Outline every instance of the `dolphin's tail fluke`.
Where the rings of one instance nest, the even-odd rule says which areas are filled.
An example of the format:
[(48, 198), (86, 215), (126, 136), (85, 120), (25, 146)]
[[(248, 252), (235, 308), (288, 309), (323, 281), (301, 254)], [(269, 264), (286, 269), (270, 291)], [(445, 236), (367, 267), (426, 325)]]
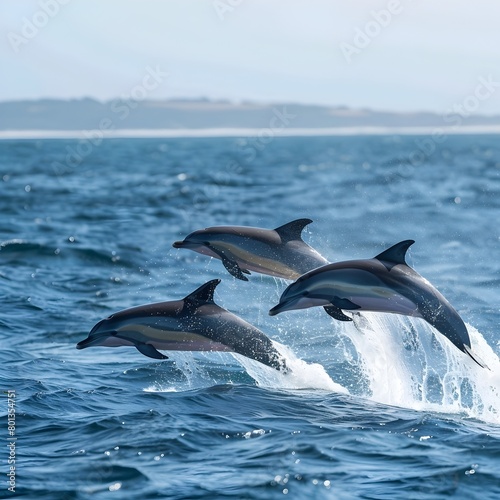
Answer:
[(464, 352), (470, 356), (475, 363), (476, 363), (483, 368), (487, 368), (489, 371), (490, 369), (481, 359), (481, 358), (474, 353), (472, 351), (468, 346), (464, 345), (463, 347)]

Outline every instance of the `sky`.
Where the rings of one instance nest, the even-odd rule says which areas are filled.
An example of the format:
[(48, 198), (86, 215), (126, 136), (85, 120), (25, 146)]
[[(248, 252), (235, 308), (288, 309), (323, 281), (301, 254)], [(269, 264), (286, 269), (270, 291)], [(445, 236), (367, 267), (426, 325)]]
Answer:
[(231, 101), (288, 102), (393, 111), (428, 111), (442, 113), (456, 105), (472, 102), (478, 114), (500, 114), (500, 1), (491, 0), (321, 0), (1, 0), (0, 5), (0, 56), (3, 68), (0, 101), (46, 98), (94, 98), (102, 101), (135, 95), (150, 99), (194, 98), (227, 99)]

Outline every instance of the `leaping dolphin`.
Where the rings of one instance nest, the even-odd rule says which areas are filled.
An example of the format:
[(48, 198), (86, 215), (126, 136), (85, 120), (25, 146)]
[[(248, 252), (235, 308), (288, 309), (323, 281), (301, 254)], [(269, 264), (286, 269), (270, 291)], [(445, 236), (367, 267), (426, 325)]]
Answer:
[(241, 280), (248, 281), (247, 275), (251, 271), (287, 279), (295, 279), (306, 272), (329, 263), (326, 259), (302, 240), (301, 235), (303, 228), (313, 221), (309, 219), (297, 219), (272, 230), (252, 227), (238, 226), (227, 226), (211, 227), (191, 233), (182, 241), (173, 242), (173, 247), (190, 249), (199, 253), (220, 259), (228, 272), (235, 277)]
[(143, 355), (156, 359), (167, 359), (167, 356), (156, 350), (199, 351), (218, 351), (235, 352), (281, 371), (287, 371), (284, 359), (275, 348), (269, 338), (255, 327), (230, 312), (215, 304), (213, 297), (214, 291), (220, 280), (216, 279), (208, 282), (181, 300), (151, 304), (135, 307), (118, 312), (96, 324), (89, 334), (88, 338), (78, 343), (76, 347), (80, 349), (95, 346), (115, 347), (120, 346), (135, 346)]
[(456, 311), (440, 292), (429, 282), (406, 264), (405, 257), (407, 250), (415, 241), (405, 240), (391, 247), (372, 259), (347, 261), (330, 264), (306, 273), (288, 287), (283, 293), (278, 304), (268, 312), (271, 316), (285, 311), (319, 306), (323, 306), (328, 314), (334, 318), (343, 321), (352, 321), (343, 311), (369, 311), (393, 313), (422, 318), (450, 340), (458, 349), (467, 354), (481, 367), (486, 365), (472, 353), (469, 335), (464, 323)]

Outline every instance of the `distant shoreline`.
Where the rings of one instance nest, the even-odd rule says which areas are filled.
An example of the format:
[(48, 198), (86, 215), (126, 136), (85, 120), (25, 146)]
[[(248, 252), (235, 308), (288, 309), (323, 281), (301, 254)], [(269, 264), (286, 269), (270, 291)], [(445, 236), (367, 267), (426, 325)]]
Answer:
[[(477, 125), (473, 126), (447, 127), (430, 126), (410, 127), (377, 127), (369, 126), (318, 128), (286, 128), (273, 131), (273, 137), (331, 136), (384, 135), (431, 135), (438, 132), (445, 135), (477, 135), (500, 134), (500, 125)], [(108, 130), (102, 133), (100, 139), (125, 138), (188, 138), (257, 137), (266, 129), (258, 128), (205, 128), (191, 129), (182, 128), (178, 129), (128, 129)], [(91, 140), (97, 140), (89, 137), (85, 130), (2, 130), (0, 134), (0, 140), (72, 139)], [(270, 138), (269, 134), (266, 134), (266, 139)]]
[(267, 142), (273, 137), (298, 136), (414, 135), (432, 135), (438, 143), (442, 135), (461, 134), (500, 134), (500, 115), (484, 115), (474, 114), (475, 109), (457, 107), (440, 114), (429, 112), (393, 112), (364, 109), (353, 109), (343, 106), (325, 106), (288, 103), (232, 103), (228, 101), (193, 100), (117, 100), (102, 102), (86, 98), (71, 100), (43, 99), (32, 101), (0, 102), (0, 139), (78, 139), (96, 142), (104, 138), (170, 138), (193, 137), (248, 137)]

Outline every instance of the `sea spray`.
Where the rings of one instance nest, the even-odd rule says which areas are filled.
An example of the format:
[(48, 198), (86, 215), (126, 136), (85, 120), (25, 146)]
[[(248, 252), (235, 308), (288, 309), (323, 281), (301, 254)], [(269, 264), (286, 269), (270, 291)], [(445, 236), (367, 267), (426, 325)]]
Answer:
[(342, 393), (347, 394), (348, 390), (339, 384), (333, 381), (321, 364), (315, 363), (308, 363), (300, 359), (287, 347), (274, 341), (273, 343), (276, 348), (285, 359), (289, 371), (283, 372), (277, 371), (236, 354), (233, 354), (245, 368), (248, 374), (261, 386), (285, 389), (316, 389)]
[(255, 384), (262, 387), (282, 389), (314, 389), (347, 394), (348, 390), (332, 380), (322, 365), (317, 363), (309, 363), (299, 358), (287, 347), (273, 340), (274, 345), (284, 358), (288, 370), (282, 372), (235, 353), (202, 353), (180, 352), (171, 353), (171, 359), (175, 359), (176, 381), (172, 380), (174, 368), (168, 366), (169, 361), (159, 364), (155, 371), (155, 382), (149, 385), (143, 390), (149, 392), (177, 392), (224, 384)]
[(170, 359), (156, 364), (151, 375), (153, 382), (148, 384), (143, 390), (150, 392), (181, 392), (211, 387), (215, 385), (234, 384), (251, 384), (255, 382), (252, 378), (229, 353), (211, 352), (186, 352), (177, 351), (168, 353)]
[(472, 349), (485, 361), (489, 369), (479, 367), (422, 320), (394, 315), (383, 315), (375, 313), (365, 313), (355, 316), (355, 330), (347, 324), (343, 332), (351, 339), (359, 356), (359, 363), (365, 377), (369, 384), (369, 392), (364, 395), (377, 402), (424, 411), (437, 411), (447, 413), (456, 413), (473, 418), (494, 423), (500, 423), (500, 360), (477, 329), (467, 325), (472, 344)]

